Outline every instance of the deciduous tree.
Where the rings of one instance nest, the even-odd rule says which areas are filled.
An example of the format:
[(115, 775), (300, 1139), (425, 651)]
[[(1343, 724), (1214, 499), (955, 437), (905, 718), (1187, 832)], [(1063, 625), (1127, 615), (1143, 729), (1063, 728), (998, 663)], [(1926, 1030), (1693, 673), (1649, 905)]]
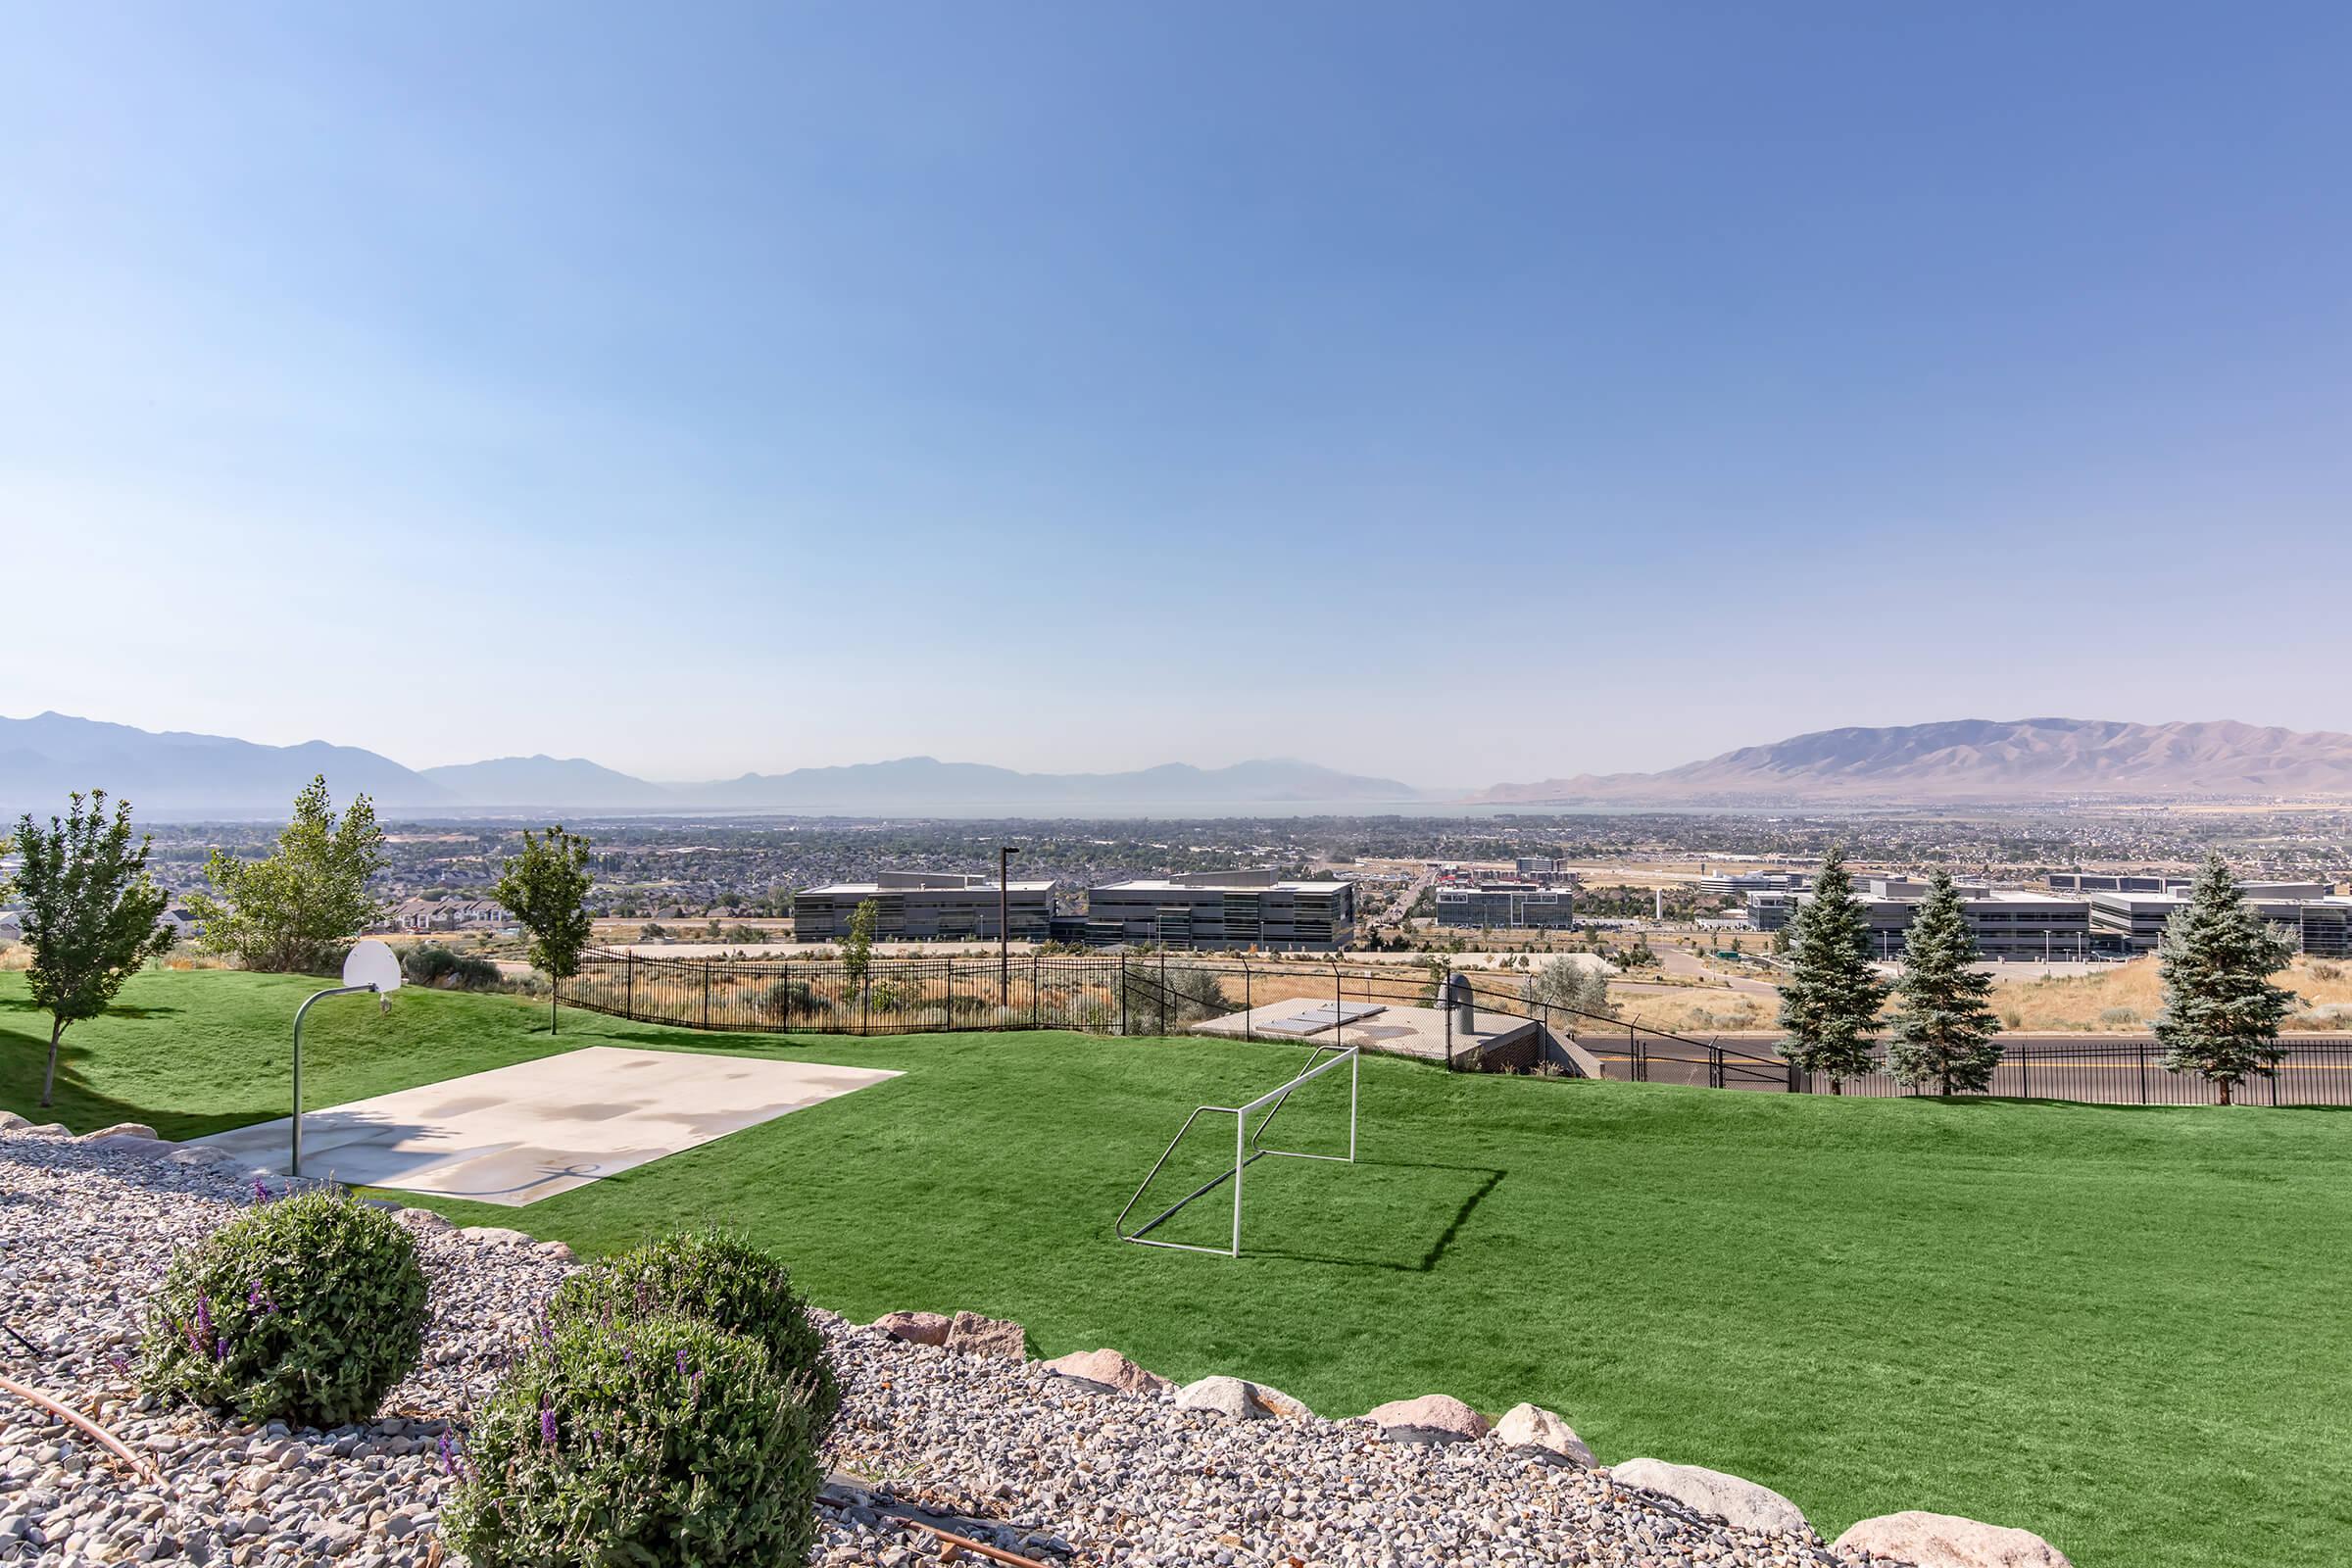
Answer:
[(873, 900), (863, 900), (854, 908), (850, 931), (843, 944), (842, 954), (845, 975), (851, 986), (861, 995), (871, 966), (873, 936), (879, 913), (879, 904)]
[(1843, 1079), (1866, 1075), (1874, 1064), (1868, 1037), (1889, 989), (1873, 968), (1866, 918), (1838, 847), (1831, 848), (1816, 877), (1811, 898), (1800, 903), (1790, 926), (1790, 974), (1781, 986), (1781, 1025), (1789, 1035), (1778, 1048), (1783, 1056), (1803, 1071), (1827, 1075), (1833, 1094), (1840, 1094)]
[(263, 860), (245, 860), (215, 849), (205, 869), (219, 896), (195, 895), (188, 904), (204, 924), (203, 944), (211, 951), (234, 956), (249, 969), (270, 972), (327, 972), (333, 970), (350, 942), (377, 918), (380, 908), (366, 884), (386, 863), (369, 797), (358, 794), (338, 822), (321, 774), (297, 797), (292, 819), (279, 836), (276, 854)]
[(27, 976), (30, 999), (53, 1018), (40, 1105), (51, 1105), (61, 1036), (71, 1023), (101, 1014), (132, 972), (172, 946), (173, 932), (158, 923), (170, 897), (148, 874), (149, 837), (132, 844), (129, 803), (118, 802), (110, 818), (104, 790), (72, 794), (68, 815), (39, 826), (28, 813), (21, 819), (15, 837), (23, 859), (12, 885), (24, 902), (23, 929), (33, 958)]
[(593, 882), (587, 867), (590, 846), (585, 838), (570, 836), (559, 825), (552, 825), (542, 838), (524, 830), (522, 853), (506, 862), (493, 897), (520, 922), (529, 938), (529, 958), (550, 977), (551, 1035), (557, 1032), (557, 994), (561, 981), (578, 974), (580, 955), (593, 933), (585, 903)]
[(1994, 1037), (2000, 1024), (1986, 1004), (1993, 979), (1977, 968), (1983, 956), (1949, 872), (1937, 868), (1911, 924), (1906, 944), (1904, 969), (1894, 988), (1898, 1003), (1886, 1055), (1891, 1073), (1904, 1085), (1937, 1084), (1942, 1096), (1987, 1091), (2004, 1052)]
[(2152, 1027), (2168, 1071), (2204, 1077), (2217, 1086), (2222, 1104), (2231, 1103), (2236, 1087), (2252, 1076), (2274, 1076), (2280, 1054), (2276, 1039), (2279, 1023), (2296, 1004), (2294, 994), (2271, 983), (2268, 977), (2290, 963), (2295, 947), (2245, 904), (2222, 856), (2212, 853), (2192, 887), (2188, 904), (2169, 920), (2159, 946), (2159, 964), (2165, 992), (2165, 1010)]

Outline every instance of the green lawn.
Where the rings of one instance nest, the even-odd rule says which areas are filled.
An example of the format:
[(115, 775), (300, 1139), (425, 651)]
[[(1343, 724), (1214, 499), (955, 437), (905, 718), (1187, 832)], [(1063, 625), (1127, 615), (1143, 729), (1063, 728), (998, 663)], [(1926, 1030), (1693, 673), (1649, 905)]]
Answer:
[[(318, 1105), (594, 1042), (770, 1054), (906, 1069), (904, 1077), (519, 1210), (434, 1202), (462, 1222), (512, 1223), (593, 1251), (706, 1215), (736, 1224), (787, 1257), (817, 1301), (862, 1319), (892, 1307), (967, 1308), (1021, 1319), (1043, 1354), (1110, 1345), (1178, 1379), (1230, 1371), (1278, 1384), (1330, 1415), (1438, 1390), (1495, 1412), (1524, 1397), (1562, 1411), (1607, 1461), (1645, 1452), (1749, 1475), (1788, 1494), (1827, 1534), (1867, 1513), (1924, 1506), (2042, 1531), (2088, 1568), (2352, 1561), (2352, 1115), (2320, 1110), (2149, 1108), (1809, 1098), (1463, 1076), (1386, 1058), (1364, 1063), (1362, 1164), (1264, 1161), (1250, 1168), (1250, 1254), (1238, 1262), (1118, 1244), (1110, 1220), (1192, 1102), (1248, 1098), (1304, 1056), (1296, 1045), (1102, 1040), (1066, 1034), (846, 1039), (700, 1036), (567, 1013), (557, 1043), (542, 1011), (514, 999), (404, 992), (388, 1019), (359, 1001), (322, 1004), (309, 1032), (305, 1088)], [(119, 1013), (73, 1029), (56, 1115), (78, 1129), (127, 1117), (182, 1137), (284, 1111), (286, 1026), (308, 981), (204, 972), (135, 979)], [(0, 975), (0, 1105), (32, 1115), (45, 1030), (15, 975)]]

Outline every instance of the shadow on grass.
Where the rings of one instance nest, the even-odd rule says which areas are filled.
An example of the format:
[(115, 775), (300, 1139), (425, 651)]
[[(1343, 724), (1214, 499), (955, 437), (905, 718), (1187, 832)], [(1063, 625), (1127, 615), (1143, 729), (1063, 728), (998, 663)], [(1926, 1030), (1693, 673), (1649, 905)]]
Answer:
[(1480, 1178), (1475, 1186), (1463, 1196), (1444, 1226), (1419, 1257), (1408, 1261), (1251, 1244), (1245, 1239), (1244, 1254), (1340, 1267), (1424, 1275), (1435, 1271), (1451, 1250), (1466, 1224), (1508, 1173), (1498, 1168), (1421, 1162), (1389, 1162), (1358, 1160), (1357, 1166), (1377, 1169), (1455, 1172)]

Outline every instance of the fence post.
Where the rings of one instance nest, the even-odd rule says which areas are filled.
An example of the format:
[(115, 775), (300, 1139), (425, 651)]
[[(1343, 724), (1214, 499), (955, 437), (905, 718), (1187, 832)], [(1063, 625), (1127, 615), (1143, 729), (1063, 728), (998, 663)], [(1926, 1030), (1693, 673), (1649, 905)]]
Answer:
[(947, 960), (944, 1008), (945, 1008), (945, 1028), (952, 1031), (956, 1026), (953, 1006), (955, 968), (955, 958), (951, 956)]
[(2149, 1103), (2148, 1096), (2147, 1054), (2148, 1043), (2144, 1040), (2136, 1043), (2139, 1090), (2139, 1102), (2142, 1105)]
[(1039, 974), (1040, 956), (1033, 949), (1031, 959), (1032, 1006), (1032, 1030), (1039, 1028), (1041, 1020), (1041, 1002), (1039, 984)]
[(1128, 976), (1127, 959), (1123, 955), (1117, 959), (1118, 967), (1117, 993), (1118, 1001), (1118, 1027), (1120, 1035), (1124, 1037), (1130, 1033), (1128, 1018)]
[(710, 1027), (710, 961), (706, 958), (701, 967), (702, 973), (701, 1026), (705, 1031)]
[(2020, 1098), (2031, 1098), (2030, 1087), (2030, 1048), (2021, 1047), (2019, 1053), (2020, 1084)]
[(1716, 1089), (1726, 1088), (1723, 1051), (1720, 1046), (1710, 1041), (1709, 1049), (1710, 1056), (1710, 1087)]
[(1253, 1039), (1253, 1027), (1251, 1013), (1253, 1009), (1252, 993), (1252, 972), (1246, 957), (1241, 960), (1245, 978), (1245, 1040)]
[(1159, 1035), (1165, 1037), (1167, 1033), (1167, 1010), (1166, 953), (1163, 947), (1159, 956), (1158, 1000)]
[(635, 959), (634, 953), (625, 955), (624, 961), (625, 991), (624, 1015), (635, 1021), (634, 1003), (634, 969)]

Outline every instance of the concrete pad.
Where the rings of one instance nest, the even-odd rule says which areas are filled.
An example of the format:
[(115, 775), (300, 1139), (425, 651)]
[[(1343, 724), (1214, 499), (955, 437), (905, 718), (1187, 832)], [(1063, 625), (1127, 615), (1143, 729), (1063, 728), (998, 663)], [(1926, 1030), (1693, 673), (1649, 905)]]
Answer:
[[(1293, 999), (1191, 1025), (1190, 1033), (1230, 1038), (1292, 1039), (1300, 1044), (1349, 1045), (1370, 1053), (1445, 1060), (1449, 1041), (1458, 1061), (1473, 1062), (1533, 1040), (1539, 1029), (1535, 1020), (1478, 1008), (1476, 1028), (1466, 1034), (1456, 1030), (1450, 1034), (1445, 1009), (1389, 1003), (1359, 1020), (1318, 1022), (1311, 1035), (1302, 1039), (1295, 1021), (1310, 1005)], [(1328, 1019), (1332, 1004), (1325, 1002), (1319, 1010)]]
[[(305, 1113), (304, 1174), (517, 1207), (900, 1075), (891, 1071), (710, 1054), (643, 1051), (598, 1046)], [(240, 1162), (282, 1172), (290, 1162), (290, 1117), (196, 1140), (233, 1154)]]

